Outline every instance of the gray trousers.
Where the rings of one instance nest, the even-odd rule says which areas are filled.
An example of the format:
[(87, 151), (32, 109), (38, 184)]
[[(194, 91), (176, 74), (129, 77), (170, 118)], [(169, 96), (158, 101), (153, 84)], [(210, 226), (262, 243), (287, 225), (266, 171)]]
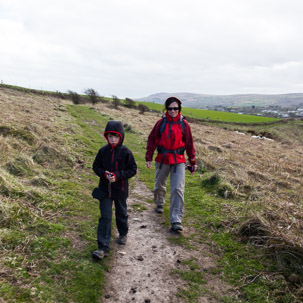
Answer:
[(155, 182), (154, 193), (154, 201), (156, 205), (163, 206), (165, 202), (166, 188), (167, 179), (170, 172), (170, 219), (171, 223), (182, 223), (182, 220), (184, 212), (184, 199), (185, 177), (185, 163), (181, 163), (176, 165), (171, 165), (163, 164), (160, 170), (160, 163), (156, 162), (155, 166), (156, 166)]

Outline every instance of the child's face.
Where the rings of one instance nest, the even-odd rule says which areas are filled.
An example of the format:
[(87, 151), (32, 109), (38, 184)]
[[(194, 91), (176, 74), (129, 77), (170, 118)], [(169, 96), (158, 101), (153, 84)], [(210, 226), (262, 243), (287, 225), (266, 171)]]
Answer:
[(109, 133), (107, 136), (108, 141), (111, 146), (115, 146), (119, 143), (120, 139), (120, 136), (118, 134), (114, 133)]

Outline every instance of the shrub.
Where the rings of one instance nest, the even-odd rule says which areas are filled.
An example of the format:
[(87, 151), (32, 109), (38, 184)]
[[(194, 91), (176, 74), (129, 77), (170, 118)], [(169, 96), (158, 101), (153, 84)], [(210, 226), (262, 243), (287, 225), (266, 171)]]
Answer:
[(221, 179), (219, 175), (219, 174), (216, 173), (207, 178), (202, 181), (202, 186), (207, 187), (218, 185), (220, 183)]
[(113, 102), (112, 103), (114, 108), (117, 109), (120, 105), (121, 107), (121, 103), (122, 104), (120, 100), (117, 96), (113, 95), (112, 94)]
[(58, 91), (56, 91), (55, 95), (56, 97), (61, 99), (65, 99), (65, 97), (63, 93)]
[(129, 108), (136, 108), (136, 105), (135, 101), (129, 98), (126, 98), (125, 101), (125, 106)]
[(98, 92), (91, 88), (90, 89), (86, 89), (84, 93), (87, 95), (93, 105), (94, 105), (98, 102), (98, 98), (99, 96)]
[(140, 114), (145, 114), (143, 113), (149, 111), (149, 109), (146, 105), (142, 104), (140, 104), (139, 103), (138, 108), (140, 112)]
[(68, 92), (73, 103), (77, 105), (80, 104), (80, 97), (78, 93), (76, 92), (74, 92), (70, 90)]

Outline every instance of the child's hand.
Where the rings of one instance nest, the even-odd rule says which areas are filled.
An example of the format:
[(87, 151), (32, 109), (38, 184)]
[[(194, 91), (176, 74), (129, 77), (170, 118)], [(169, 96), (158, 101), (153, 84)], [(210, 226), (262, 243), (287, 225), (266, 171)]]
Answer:
[(116, 182), (116, 175), (113, 173), (108, 171), (104, 172), (106, 173), (106, 178), (108, 179), (110, 183), (112, 183)]

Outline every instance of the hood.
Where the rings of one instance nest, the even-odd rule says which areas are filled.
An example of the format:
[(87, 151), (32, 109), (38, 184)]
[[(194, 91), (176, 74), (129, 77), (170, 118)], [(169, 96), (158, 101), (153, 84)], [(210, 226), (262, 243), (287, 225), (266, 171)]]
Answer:
[(182, 103), (181, 100), (176, 97), (170, 97), (166, 99), (165, 104), (165, 108), (167, 109), (171, 103), (176, 102), (179, 104), (180, 110), (179, 112), (181, 112), (182, 107)]
[(107, 134), (111, 132), (114, 133), (116, 133), (120, 135), (120, 140), (117, 146), (123, 145), (122, 144), (124, 140), (124, 130), (123, 125), (121, 121), (109, 120), (105, 128), (104, 135), (107, 140)]

